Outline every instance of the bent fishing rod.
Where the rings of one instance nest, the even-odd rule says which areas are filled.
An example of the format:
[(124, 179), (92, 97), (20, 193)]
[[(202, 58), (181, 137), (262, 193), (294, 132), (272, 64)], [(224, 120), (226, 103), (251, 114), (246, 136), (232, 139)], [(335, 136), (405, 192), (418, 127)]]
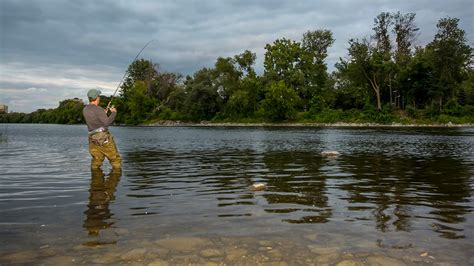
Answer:
[[(111, 97), (109, 102), (105, 110), (108, 111), (110, 108), (111, 103), (116, 94), (123, 82), (129, 72), (129, 68), (128, 67), (126, 71), (123, 76), (115, 91)], [(143, 46), (143, 47), (135, 57), (131, 63), (130, 65), (134, 63), (140, 55), (145, 48), (152, 42), (155, 41), (152, 39)]]

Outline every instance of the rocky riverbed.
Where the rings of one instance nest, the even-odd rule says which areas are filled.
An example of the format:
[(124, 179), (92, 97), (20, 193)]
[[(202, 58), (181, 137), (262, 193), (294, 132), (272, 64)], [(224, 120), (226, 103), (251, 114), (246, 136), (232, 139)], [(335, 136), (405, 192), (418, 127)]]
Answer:
[(67, 247), (50, 245), (28, 250), (14, 251), (0, 255), (0, 264), (12, 264), (65, 265), (120, 264), (143, 265), (276, 265), (337, 265), (341, 266), (364, 265), (472, 265), (474, 261), (474, 255), (469, 258), (457, 257), (456, 253), (449, 257), (440, 256), (434, 251), (409, 246), (400, 246), (384, 247), (376, 243), (361, 243), (357, 246), (346, 247), (343, 239), (333, 239), (329, 241), (320, 238), (317, 234), (305, 236), (304, 241), (293, 241), (282, 238), (222, 237), (211, 238), (203, 237), (184, 237), (166, 238), (154, 240), (131, 240), (124, 243), (88, 243)]

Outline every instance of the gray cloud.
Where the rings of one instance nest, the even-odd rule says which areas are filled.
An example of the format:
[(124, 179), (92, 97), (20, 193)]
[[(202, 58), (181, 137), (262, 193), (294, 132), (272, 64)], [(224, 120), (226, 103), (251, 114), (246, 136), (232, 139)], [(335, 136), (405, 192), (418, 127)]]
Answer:
[(257, 53), (257, 70), (263, 70), (264, 45), (282, 37), (300, 40), (305, 31), (319, 29), (328, 29), (333, 31), (336, 41), (330, 49), (327, 64), (331, 70), (335, 62), (346, 54), (347, 42), (350, 38), (360, 38), (370, 35), (374, 17), (381, 12), (413, 12), (417, 13), (416, 22), (420, 29), (418, 44), (424, 45), (431, 41), (436, 31), (436, 24), (439, 19), (447, 16), (460, 18), (462, 27), (472, 43), (474, 33), (472, 16), (474, 5), (470, 0), (443, 1), (439, 0), (399, 1), (342, 0), (330, 1), (237, 0), (171, 1), (122, 1), (108, 0), (104, 1), (20, 0), (2, 0), (0, 6), (0, 102), (8, 104), (11, 110), (29, 112), (38, 108), (55, 107), (61, 99), (77, 97), (82, 98), (89, 87), (101, 87), (108, 93), (112, 92), (132, 59), (142, 46), (151, 39), (156, 40), (143, 52), (142, 57), (152, 60), (168, 71), (190, 74), (203, 67), (211, 67), (218, 56), (233, 56), (247, 49)]

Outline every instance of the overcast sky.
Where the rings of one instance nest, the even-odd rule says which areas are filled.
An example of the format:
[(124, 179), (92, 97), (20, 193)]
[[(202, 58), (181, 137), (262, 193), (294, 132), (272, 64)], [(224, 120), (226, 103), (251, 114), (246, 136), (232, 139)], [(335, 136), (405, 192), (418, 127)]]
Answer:
[(474, 0), (400, 0), (396, 1), (354, 0), (330, 0), (326, 1), (310, 0), (291, 1), (285, 0), (159, 0), (140, 1), (112, 0), (95, 1), (79, 0), (0, 0), (0, 102), (9, 106), (10, 111), (30, 112), (40, 108), (55, 108), (62, 99), (78, 97), (85, 100), (87, 89), (100, 87), (105, 94), (110, 95), (114, 91), (131, 61), (142, 47), (150, 40), (155, 39), (140, 56), (159, 64), (163, 70), (189, 75), (204, 67), (212, 67), (218, 57), (234, 56), (247, 49), (257, 54), (256, 68), (260, 74), (263, 68), (264, 46), (279, 38), (289, 38), (298, 42), (307, 30), (327, 29), (333, 31), (335, 43), (329, 50), (327, 65), (331, 71), (336, 61), (347, 54), (347, 41), (351, 38), (362, 38), (371, 34), (374, 18), (381, 12), (416, 12), (416, 24), (421, 29), (416, 44), (425, 45), (432, 40), (436, 31), (436, 22), (443, 17), (455, 17), (461, 20), (460, 25), (466, 32), (471, 46), (474, 40)]

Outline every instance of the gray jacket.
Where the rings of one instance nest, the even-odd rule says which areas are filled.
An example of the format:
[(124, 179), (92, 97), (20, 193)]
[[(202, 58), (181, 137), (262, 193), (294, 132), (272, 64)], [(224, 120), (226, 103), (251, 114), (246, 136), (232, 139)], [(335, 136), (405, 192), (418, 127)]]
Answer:
[(89, 131), (95, 130), (96, 129), (102, 127), (106, 129), (112, 124), (116, 116), (116, 112), (112, 112), (109, 117), (103, 108), (92, 104), (88, 104), (90, 105), (85, 106), (83, 110), (83, 114)]

